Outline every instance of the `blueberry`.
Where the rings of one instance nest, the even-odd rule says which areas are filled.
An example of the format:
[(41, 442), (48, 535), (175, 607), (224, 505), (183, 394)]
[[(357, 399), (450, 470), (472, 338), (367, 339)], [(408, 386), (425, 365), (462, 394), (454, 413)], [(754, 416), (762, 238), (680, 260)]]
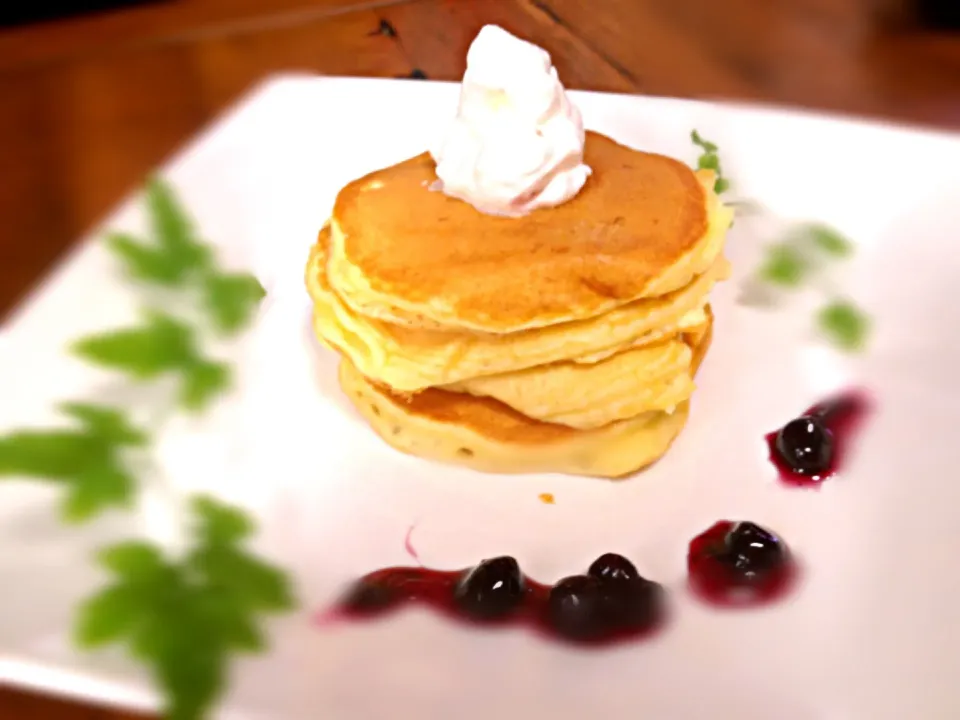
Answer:
[(626, 557), (613, 553), (606, 553), (593, 562), (588, 570), (588, 574), (605, 583), (629, 583), (641, 578), (635, 567)]
[(640, 576), (634, 565), (627, 559), (617, 554), (607, 553), (596, 560), (589, 568), (588, 574), (600, 582), (602, 612), (608, 627), (618, 629), (636, 629), (652, 625), (659, 617), (662, 605), (662, 588), (657, 584), (649, 581)]
[(602, 636), (608, 629), (603, 610), (603, 599), (600, 581), (596, 577), (580, 575), (568, 577), (556, 583), (550, 591), (547, 606), (548, 622), (558, 635), (569, 639), (580, 640), (596, 639)]
[(635, 630), (648, 627), (654, 624), (660, 617), (663, 603), (663, 592), (660, 584), (641, 579), (620, 588), (602, 584), (602, 607), (605, 620), (611, 628), (621, 630)]
[(474, 568), (464, 572), (456, 586), (453, 596), (458, 607), (465, 615), (478, 620), (492, 620), (504, 617), (518, 608), (524, 598), (524, 580), (517, 562), (513, 557), (504, 556), (483, 561)]
[(830, 466), (834, 448), (833, 435), (824, 425), (820, 418), (807, 416), (790, 421), (778, 433), (776, 439), (776, 449), (783, 460), (792, 470), (802, 475), (814, 475), (827, 471)]
[(744, 581), (748, 584), (781, 567), (786, 559), (787, 553), (783, 544), (778, 537), (771, 532), (751, 522), (737, 522), (725, 536), (722, 552), (717, 559), (732, 570)]

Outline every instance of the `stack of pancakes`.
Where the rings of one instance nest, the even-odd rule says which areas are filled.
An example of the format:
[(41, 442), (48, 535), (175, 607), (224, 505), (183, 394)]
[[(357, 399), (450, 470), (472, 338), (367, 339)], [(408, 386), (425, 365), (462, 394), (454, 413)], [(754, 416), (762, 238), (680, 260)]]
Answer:
[(594, 170), (583, 190), (569, 202), (520, 217), (493, 217), (431, 188), (437, 179), (428, 153), (358, 179), (339, 192), (330, 223), (322, 229), (309, 259), (305, 280), (314, 303), (314, 327), (320, 342), (341, 354), (340, 384), (360, 413), (386, 442), (404, 452), (493, 472), (555, 472), (620, 478), (663, 456), (686, 422), (694, 375), (708, 348), (713, 327), (707, 292), (730, 271), (721, 251), (733, 213), (715, 196), (711, 171), (695, 172), (672, 158), (632, 150), (596, 133), (586, 133), (585, 162)]

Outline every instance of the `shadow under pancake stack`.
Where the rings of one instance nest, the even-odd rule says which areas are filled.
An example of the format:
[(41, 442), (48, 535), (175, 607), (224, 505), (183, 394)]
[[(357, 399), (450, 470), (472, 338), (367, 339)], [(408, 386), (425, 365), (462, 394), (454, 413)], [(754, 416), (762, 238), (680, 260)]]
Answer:
[(498, 473), (554, 472), (618, 478), (660, 459), (685, 425), (696, 372), (709, 348), (713, 321), (707, 297), (711, 287), (730, 273), (722, 248), (733, 214), (715, 196), (712, 171), (694, 171), (674, 159), (627, 148), (602, 135), (588, 131), (583, 160), (593, 171), (582, 191), (566, 203), (518, 217), (495, 217), (435, 190), (435, 164), (427, 153), (353, 181), (339, 193), (330, 222), (321, 230), (307, 265), (306, 283), (314, 304), (314, 329), (322, 344), (341, 354), (340, 385), (360, 413), (386, 442), (405, 453)]

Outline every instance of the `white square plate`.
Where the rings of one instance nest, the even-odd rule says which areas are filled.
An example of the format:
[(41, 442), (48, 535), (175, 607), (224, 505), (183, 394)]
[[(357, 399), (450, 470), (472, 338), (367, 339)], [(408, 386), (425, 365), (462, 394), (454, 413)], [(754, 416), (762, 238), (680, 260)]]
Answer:
[[(715, 342), (702, 372), (688, 427), (661, 464), (621, 483), (557, 476), (497, 477), (446, 467), (398, 454), (375, 437), (338, 393), (332, 356), (311, 342), (302, 272), (306, 254), (342, 183), (423, 150), (455, 108), (455, 84), (290, 77), (267, 83), (165, 168), (200, 228), (232, 265), (254, 269), (269, 292), (255, 327), (231, 353), (240, 374), (237, 392), (200, 421), (175, 418), (164, 424), (158, 452), (165, 484), (146, 492), (136, 515), (111, 514), (87, 528), (68, 528), (56, 521), (53, 491), (30, 483), (4, 482), (0, 491), (0, 677), (23, 685), (145, 707), (156, 703), (141, 673), (119, 655), (74, 653), (66, 636), (73, 606), (101, 580), (89, 560), (92, 549), (114, 538), (143, 534), (176, 543), (169, 493), (207, 489), (253, 510), (261, 522), (260, 548), (294, 573), (303, 605), (300, 613), (273, 624), (271, 654), (239, 663), (226, 705), (232, 718), (289, 718), (479, 720), (492, 717), (930, 720), (960, 718), (960, 522), (957, 368), (960, 364), (960, 305), (953, 294), (960, 279), (960, 141), (951, 136), (764, 108), (574, 92), (588, 126), (634, 146), (694, 161), (691, 128), (716, 142), (738, 195), (759, 201), (783, 220), (742, 219), (728, 237), (735, 278), (714, 291)], [(657, 640), (596, 652), (574, 651), (513, 630), (481, 634), (413, 608), (385, 622), (318, 629), (309, 620), (350, 578), (381, 566), (409, 563), (402, 540), (414, 523), (416, 548), (429, 567), (461, 567), (493, 554), (512, 553), (531, 576), (546, 582), (581, 571), (602, 551), (621, 551), (674, 592), (675, 620)], [(81, 334), (122, 324), (134, 315), (135, 297), (99, 244), (84, 243), (9, 320), (0, 334), (0, 429), (50, 422), (54, 402), (101, 392), (106, 378), (62, 354), (65, 343)], [(763, 243), (775, 240), (785, 220), (828, 221), (857, 242), (857, 254), (832, 281), (871, 312), (876, 328), (867, 353), (847, 358), (818, 343), (810, 331), (816, 297), (801, 293), (772, 312), (738, 305), (741, 281), (753, 271)], [(791, 600), (764, 610), (718, 613), (691, 601), (683, 589), (686, 542), (722, 518), (753, 519), (782, 533), (805, 565), (804, 584)], [(844, 475), (816, 492), (787, 489), (775, 482), (761, 438), (824, 394), (847, 385), (866, 387), (878, 403)], [(104, 227), (140, 230), (143, 213), (134, 197)], [(537, 500), (544, 491), (556, 496), (555, 506)]]

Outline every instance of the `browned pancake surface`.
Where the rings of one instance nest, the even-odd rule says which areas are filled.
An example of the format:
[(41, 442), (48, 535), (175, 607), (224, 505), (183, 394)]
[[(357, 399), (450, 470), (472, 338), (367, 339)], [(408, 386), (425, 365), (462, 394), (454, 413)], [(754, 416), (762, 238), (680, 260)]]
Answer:
[(482, 324), (492, 317), (516, 326), (592, 316), (615, 304), (645, 296), (648, 284), (690, 252), (706, 233), (707, 219), (704, 191), (691, 169), (673, 158), (632, 150), (596, 133), (588, 132), (584, 160), (594, 170), (582, 191), (571, 200), (554, 208), (540, 209), (518, 219), (485, 215), (466, 203), (428, 189), (436, 179), (435, 164), (427, 153), (349, 183), (338, 196), (333, 215), (344, 236), (343, 256), (365, 276), (373, 290), (412, 303), (443, 302), (459, 319)]

